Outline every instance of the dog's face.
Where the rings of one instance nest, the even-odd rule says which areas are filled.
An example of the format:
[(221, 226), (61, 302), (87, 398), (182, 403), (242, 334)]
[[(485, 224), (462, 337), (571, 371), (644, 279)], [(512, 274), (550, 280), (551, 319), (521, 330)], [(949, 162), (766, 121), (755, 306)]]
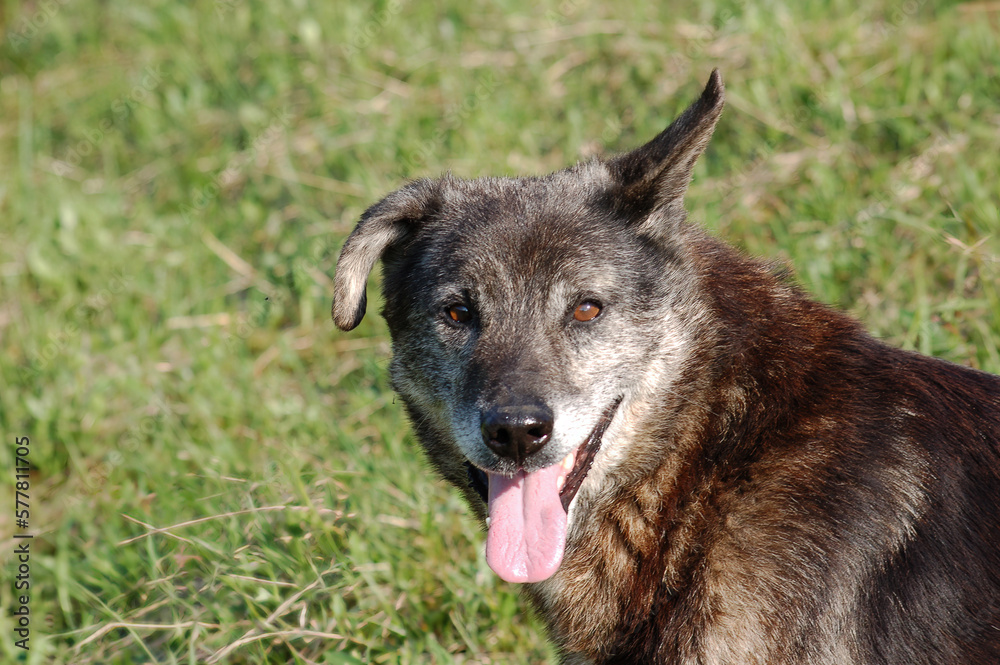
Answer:
[[(541, 581), (558, 569), (569, 529), (578, 517), (574, 499), (593, 475), (610, 473), (615, 465), (614, 436), (635, 404), (644, 400), (644, 379), (655, 365), (659, 376), (675, 374), (683, 362), (690, 306), (683, 300), (692, 271), (672, 249), (684, 231), (681, 201), (694, 161), (704, 148), (722, 108), (722, 85), (715, 72), (700, 100), (651, 143), (617, 159), (591, 162), (539, 178), (461, 180), (451, 177), (413, 182), (369, 209), (345, 245), (337, 270), (333, 318), (343, 330), (355, 327), (365, 312), (365, 281), (376, 259), (384, 260), (385, 315), (393, 340), (392, 378), (433, 461), (453, 483), (471, 483), (488, 507), (487, 561), (508, 581)], [(455, 470), (468, 466), (468, 477)]]
[[(662, 318), (670, 295), (659, 276), (670, 273), (669, 258), (600, 203), (600, 189), (579, 186), (586, 177), (570, 171), (541, 179), (439, 182), (440, 208), (408, 241), (385, 254), (385, 315), (394, 339), (392, 374), (397, 391), (447, 430), (462, 455), (480, 470), (510, 476), (522, 470), (531, 472), (557, 464), (582, 445), (601, 419), (638, 375), (658, 339), (636, 340), (629, 333)], [(592, 164), (583, 168), (600, 172), (604, 165)]]

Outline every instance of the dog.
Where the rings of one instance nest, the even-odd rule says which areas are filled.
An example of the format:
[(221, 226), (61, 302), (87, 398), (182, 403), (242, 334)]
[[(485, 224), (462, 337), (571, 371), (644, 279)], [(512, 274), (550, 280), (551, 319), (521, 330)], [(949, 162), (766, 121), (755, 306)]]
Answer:
[(486, 559), (500, 578), (523, 586), (566, 664), (983, 665), (1000, 663), (1000, 377), (887, 346), (871, 337), (853, 319), (813, 300), (772, 267), (740, 253), (684, 219), (683, 195), (724, 107), (724, 86), (716, 70), (698, 100), (652, 141), (624, 155), (592, 160), (540, 177), (461, 179), (450, 175), (410, 182), (367, 209), (344, 245), (336, 269), (332, 318), (343, 331), (356, 327), (366, 312), (366, 281), (377, 260), (383, 261), (384, 314), (392, 339), (391, 378), (430, 462), (466, 499), (486, 531)]

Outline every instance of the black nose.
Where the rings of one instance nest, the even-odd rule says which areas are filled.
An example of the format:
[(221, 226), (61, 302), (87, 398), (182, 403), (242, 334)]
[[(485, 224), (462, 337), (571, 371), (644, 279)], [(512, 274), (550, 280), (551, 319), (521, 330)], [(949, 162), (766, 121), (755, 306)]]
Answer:
[(553, 413), (545, 404), (536, 403), (518, 405), (507, 405), (494, 407), (485, 412), (481, 418), (481, 430), (485, 444), (499, 456), (513, 460), (520, 465), (528, 456), (537, 451), (549, 440), (553, 426)]

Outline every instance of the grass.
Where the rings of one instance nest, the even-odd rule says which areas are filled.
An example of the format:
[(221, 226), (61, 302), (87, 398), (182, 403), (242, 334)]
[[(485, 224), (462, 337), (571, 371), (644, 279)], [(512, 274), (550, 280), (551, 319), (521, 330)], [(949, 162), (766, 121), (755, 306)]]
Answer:
[(262, 3), (255, 0), (108, 2), (5, 2), (0, 14), (0, 269), (0, 462), (5, 506), (14, 504), (15, 436), (30, 436), (31, 649), (15, 648), (13, 511), (0, 511), (0, 660), (33, 663), (554, 663), (539, 623), (527, 614), (515, 587), (497, 581), (482, 561), (482, 538), (459, 500), (427, 471), (386, 380), (388, 345), (384, 324), (372, 315), (351, 335), (334, 331), (327, 314), (337, 250), (363, 209), (409, 177), (439, 174), (542, 173), (597, 153), (625, 149), (652, 136), (697, 95), (713, 66), (722, 68), (729, 105), (687, 197), (693, 219), (748, 251), (793, 266), (800, 281), (820, 299), (845, 308), (890, 343), (1000, 373), (1000, 11), (995, 4), (878, 0), (860, 9), (840, 0), (756, 4), (733, 0), (632, 6), (574, 0), (540, 6), (520, 0), (491, 3)]

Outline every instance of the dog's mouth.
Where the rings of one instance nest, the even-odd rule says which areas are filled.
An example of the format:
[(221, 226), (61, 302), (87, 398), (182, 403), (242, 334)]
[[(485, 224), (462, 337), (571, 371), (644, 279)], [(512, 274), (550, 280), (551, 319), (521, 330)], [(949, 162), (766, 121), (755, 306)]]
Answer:
[(471, 485), (488, 505), (487, 562), (501, 578), (511, 582), (538, 582), (551, 576), (560, 565), (565, 545), (568, 511), (591, 467), (607, 430), (622, 400), (618, 397), (605, 411), (583, 443), (557, 464), (531, 472), (521, 471), (511, 477), (485, 472), (466, 462)]
[(610, 425), (623, 398), (619, 397), (608, 407), (595, 427), (581, 446), (564, 460), (563, 465), (567, 460), (571, 460), (570, 470), (560, 490), (560, 499), (564, 510), (568, 512), (570, 504), (575, 497), (588, 473), (601, 446), (605, 432)]

